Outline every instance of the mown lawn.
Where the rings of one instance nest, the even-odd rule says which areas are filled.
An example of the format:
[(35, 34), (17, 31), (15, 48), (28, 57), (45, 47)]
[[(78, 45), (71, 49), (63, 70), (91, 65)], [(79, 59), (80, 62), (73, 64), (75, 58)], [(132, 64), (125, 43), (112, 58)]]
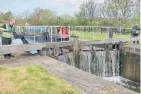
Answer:
[[(108, 38), (108, 33), (101, 33), (103, 34), (99, 33), (92, 33), (94, 32), (89, 33), (87, 30), (87, 32), (79, 31), (71, 31), (70, 34), (72, 34), (76, 36), (79, 36), (81, 38), (91, 39), (100, 40), (108, 39), (109, 37)], [(129, 34), (125, 35), (115, 34), (114, 33), (113, 38), (129, 38), (132, 36)]]
[(6, 68), (0, 67), (0, 94), (82, 94), (82, 93), (79, 89), (75, 88), (67, 82), (57, 77), (52, 75), (47, 72), (42, 68), (38, 66), (21, 66), (23, 67), (10, 68)]

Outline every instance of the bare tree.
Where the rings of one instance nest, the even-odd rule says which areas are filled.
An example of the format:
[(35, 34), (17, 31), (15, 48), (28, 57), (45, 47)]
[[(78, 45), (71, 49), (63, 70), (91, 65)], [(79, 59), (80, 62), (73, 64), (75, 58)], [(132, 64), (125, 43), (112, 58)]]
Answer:
[(31, 17), (34, 19), (34, 23), (33, 21), (34, 25), (38, 25), (39, 23), (40, 18), (42, 14), (44, 11), (43, 9), (39, 8), (35, 8), (33, 13)]
[(134, 10), (132, 10), (134, 6), (134, 4), (133, 0), (105, 0), (105, 1), (107, 8), (106, 8), (109, 15), (107, 15), (111, 18), (115, 18), (113, 19), (117, 20), (117, 25), (118, 23), (119, 27), (123, 26), (132, 15), (132, 11)]
[(23, 17), (27, 23), (28, 17), (29, 19), (30, 14), (29, 10), (27, 10), (22, 13)]
[(96, 16), (96, 8), (97, 4), (93, 1), (95, 0), (86, 0), (88, 1), (84, 1), (80, 6), (79, 13), (76, 14), (77, 19), (79, 19), (79, 21), (82, 25), (86, 25), (88, 20), (88, 22), (92, 22)]
[(76, 13), (75, 15), (77, 19), (78, 22), (82, 25), (86, 25), (87, 23), (87, 13), (86, 6), (86, 2), (83, 2), (82, 6), (81, 4), (80, 7), (79, 13)]
[(92, 22), (95, 16), (96, 6), (96, 2), (95, 4), (94, 0), (88, 0), (86, 3), (85, 7), (86, 7), (87, 16), (91, 23), (91, 20)]

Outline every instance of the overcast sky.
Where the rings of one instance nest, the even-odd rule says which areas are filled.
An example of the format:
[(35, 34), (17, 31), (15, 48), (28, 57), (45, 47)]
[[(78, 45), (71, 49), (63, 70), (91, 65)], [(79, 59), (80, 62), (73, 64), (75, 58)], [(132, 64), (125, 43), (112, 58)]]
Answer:
[[(80, 4), (82, 4), (83, 1), (86, 1), (84, 0), (0, 0), (0, 11), (4, 12), (11, 11), (15, 14), (17, 15), (18, 14), (22, 13), (26, 10), (28, 10), (32, 12), (34, 8), (40, 7), (41, 8), (49, 9), (55, 12), (57, 12), (58, 15), (62, 15), (66, 14), (69, 15), (73, 15), (74, 13), (74, 12), (78, 11)], [(103, 3), (103, 0), (93, 0), (97, 3)]]

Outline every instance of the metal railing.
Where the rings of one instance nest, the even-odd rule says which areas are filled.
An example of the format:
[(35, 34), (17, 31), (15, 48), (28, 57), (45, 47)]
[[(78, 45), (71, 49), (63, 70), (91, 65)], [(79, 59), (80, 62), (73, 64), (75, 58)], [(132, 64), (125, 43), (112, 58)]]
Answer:
[[(70, 40), (70, 36), (75, 35), (73, 36), (78, 36), (79, 38), (88, 39), (100, 40), (104, 39), (115, 38), (129, 38), (131, 36), (130, 32), (132, 28), (120, 28), (114, 27), (98, 26), (67, 26), (69, 30), (69, 34), (68, 35)], [(59, 28), (63, 27), (67, 27), (65, 26), (16, 26), (16, 30), (15, 31), (19, 32), (23, 32), (28, 35), (31, 35), (32, 38), (34, 35), (34, 44), (36, 41), (36, 37), (41, 35), (45, 32), (48, 32), (50, 37), (51, 37), (50, 40), (51, 38), (50, 42), (52, 42), (56, 41), (56, 37), (54, 41), (54, 38), (56, 36), (54, 32), (56, 32), (56, 28), (61, 27)], [(63, 41), (62, 38), (63, 35), (61, 35), (61, 41)], [(54, 28), (55, 30), (52, 29)]]
[[(60, 28), (60, 31), (61, 33), (61, 28), (65, 28), (66, 26), (17, 26), (16, 25), (15, 30), (17, 33), (22, 32), (24, 32), (25, 36), (32, 37), (34, 37), (34, 43), (36, 43), (36, 37), (43, 35), (43, 33), (48, 32), (50, 38), (50, 42), (55, 42), (58, 40), (56, 39), (57, 35), (56, 37), (57, 28)], [(70, 34), (69, 34), (70, 32), (70, 28), (71, 27), (67, 26), (68, 31), (68, 35), (67, 33), (68, 39), (70, 39)], [(65, 41), (63, 39), (63, 35), (64, 34), (60, 33), (61, 34), (60, 36), (61, 40), (61, 41)]]
[(112, 34), (114, 35), (110, 37), (117, 38), (123, 38), (130, 37), (130, 33), (132, 32), (130, 32), (132, 28), (122, 28), (112, 27), (98, 26), (74, 26), (70, 27), (70, 34), (78, 36), (81, 38), (85, 38), (99, 40), (101, 36), (102, 37), (105, 37), (100, 39), (109, 39), (111, 34)]

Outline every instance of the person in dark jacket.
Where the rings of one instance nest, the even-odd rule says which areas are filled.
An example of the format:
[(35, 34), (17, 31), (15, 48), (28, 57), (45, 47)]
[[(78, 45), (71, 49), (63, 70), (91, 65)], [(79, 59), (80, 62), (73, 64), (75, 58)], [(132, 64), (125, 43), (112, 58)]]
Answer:
[[(131, 30), (131, 36), (134, 37), (140, 36), (139, 35), (140, 33), (140, 28), (138, 26), (134, 26)], [(139, 44), (139, 41), (136, 42)], [(132, 42), (135, 43), (135, 41)], [(139, 32), (137, 32), (138, 30)]]
[(109, 31), (109, 39), (113, 38), (113, 32), (111, 28)]

